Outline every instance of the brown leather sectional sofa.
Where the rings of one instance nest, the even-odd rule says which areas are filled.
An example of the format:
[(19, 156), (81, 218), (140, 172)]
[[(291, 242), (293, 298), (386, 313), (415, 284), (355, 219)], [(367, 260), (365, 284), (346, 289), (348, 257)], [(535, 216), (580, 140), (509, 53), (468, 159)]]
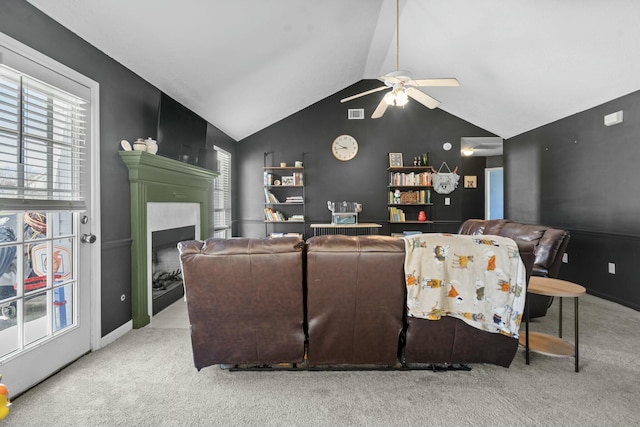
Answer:
[[(235, 238), (183, 242), (179, 244), (191, 330), (194, 363), (197, 369), (216, 364), (231, 365), (261, 365), (290, 364), (296, 368), (367, 367), (409, 368), (432, 364), (490, 363), (508, 367), (517, 351), (518, 343), (514, 338), (479, 330), (458, 319), (448, 317), (435, 321), (405, 316), (404, 242), (400, 238), (380, 235), (364, 236), (314, 236), (306, 241), (293, 237), (270, 239)], [(515, 239), (529, 276), (535, 263), (534, 243)]]

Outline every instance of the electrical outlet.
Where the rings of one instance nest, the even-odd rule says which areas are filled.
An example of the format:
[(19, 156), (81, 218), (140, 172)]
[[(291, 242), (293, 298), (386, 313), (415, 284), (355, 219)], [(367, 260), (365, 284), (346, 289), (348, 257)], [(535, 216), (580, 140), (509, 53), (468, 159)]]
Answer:
[(568, 263), (568, 254), (566, 253), (564, 253), (562, 257), (562, 262), (564, 263)]
[(611, 274), (616, 274), (616, 272), (615, 263), (611, 262), (609, 262), (608, 265), (608, 272)]
[(444, 202), (445, 205), (448, 206), (451, 204), (450, 199), (449, 197), (445, 197)]

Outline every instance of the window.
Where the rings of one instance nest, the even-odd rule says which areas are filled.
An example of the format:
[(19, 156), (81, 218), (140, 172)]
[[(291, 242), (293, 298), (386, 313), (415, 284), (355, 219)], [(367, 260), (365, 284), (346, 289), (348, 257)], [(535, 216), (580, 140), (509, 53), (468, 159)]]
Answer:
[(217, 151), (218, 161), (218, 170), (220, 174), (213, 182), (210, 204), (212, 208), (209, 220), (209, 235), (213, 237), (223, 238), (227, 238), (231, 237), (231, 220), (232, 216), (231, 195), (231, 154), (223, 150), (216, 146), (213, 148)]
[(4, 210), (39, 209), (65, 209), (78, 210), (84, 207), (80, 177), (86, 137), (84, 100), (0, 64), (0, 199)]

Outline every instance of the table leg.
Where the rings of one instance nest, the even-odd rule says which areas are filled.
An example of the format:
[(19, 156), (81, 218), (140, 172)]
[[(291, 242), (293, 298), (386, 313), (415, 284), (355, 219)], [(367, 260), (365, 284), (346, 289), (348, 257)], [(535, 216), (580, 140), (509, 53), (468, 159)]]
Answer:
[(578, 297), (574, 297), (575, 323), (575, 372), (579, 372), (579, 333), (578, 306)]
[(559, 338), (562, 338), (562, 323), (563, 305), (563, 298), (559, 296)]
[(525, 320), (525, 356), (526, 364), (529, 365), (530, 361), (529, 335), (529, 317), (530, 305), (529, 303), (526, 307)]

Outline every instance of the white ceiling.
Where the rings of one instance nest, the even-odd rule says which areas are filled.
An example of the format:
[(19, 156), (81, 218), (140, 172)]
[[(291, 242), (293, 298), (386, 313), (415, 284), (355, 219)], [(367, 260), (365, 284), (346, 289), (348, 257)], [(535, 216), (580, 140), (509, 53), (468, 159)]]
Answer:
[[(27, 0), (32, 4), (238, 141), (362, 79), (372, 79), (396, 69), (396, 0), (73, 0)], [(505, 139), (640, 89), (640, 0), (401, 0), (400, 29), (400, 68), (411, 71), (415, 78), (457, 77), (462, 86), (424, 89), (441, 102), (440, 108)], [(368, 96), (383, 97), (383, 91)], [(351, 108), (360, 108), (355, 99)]]

